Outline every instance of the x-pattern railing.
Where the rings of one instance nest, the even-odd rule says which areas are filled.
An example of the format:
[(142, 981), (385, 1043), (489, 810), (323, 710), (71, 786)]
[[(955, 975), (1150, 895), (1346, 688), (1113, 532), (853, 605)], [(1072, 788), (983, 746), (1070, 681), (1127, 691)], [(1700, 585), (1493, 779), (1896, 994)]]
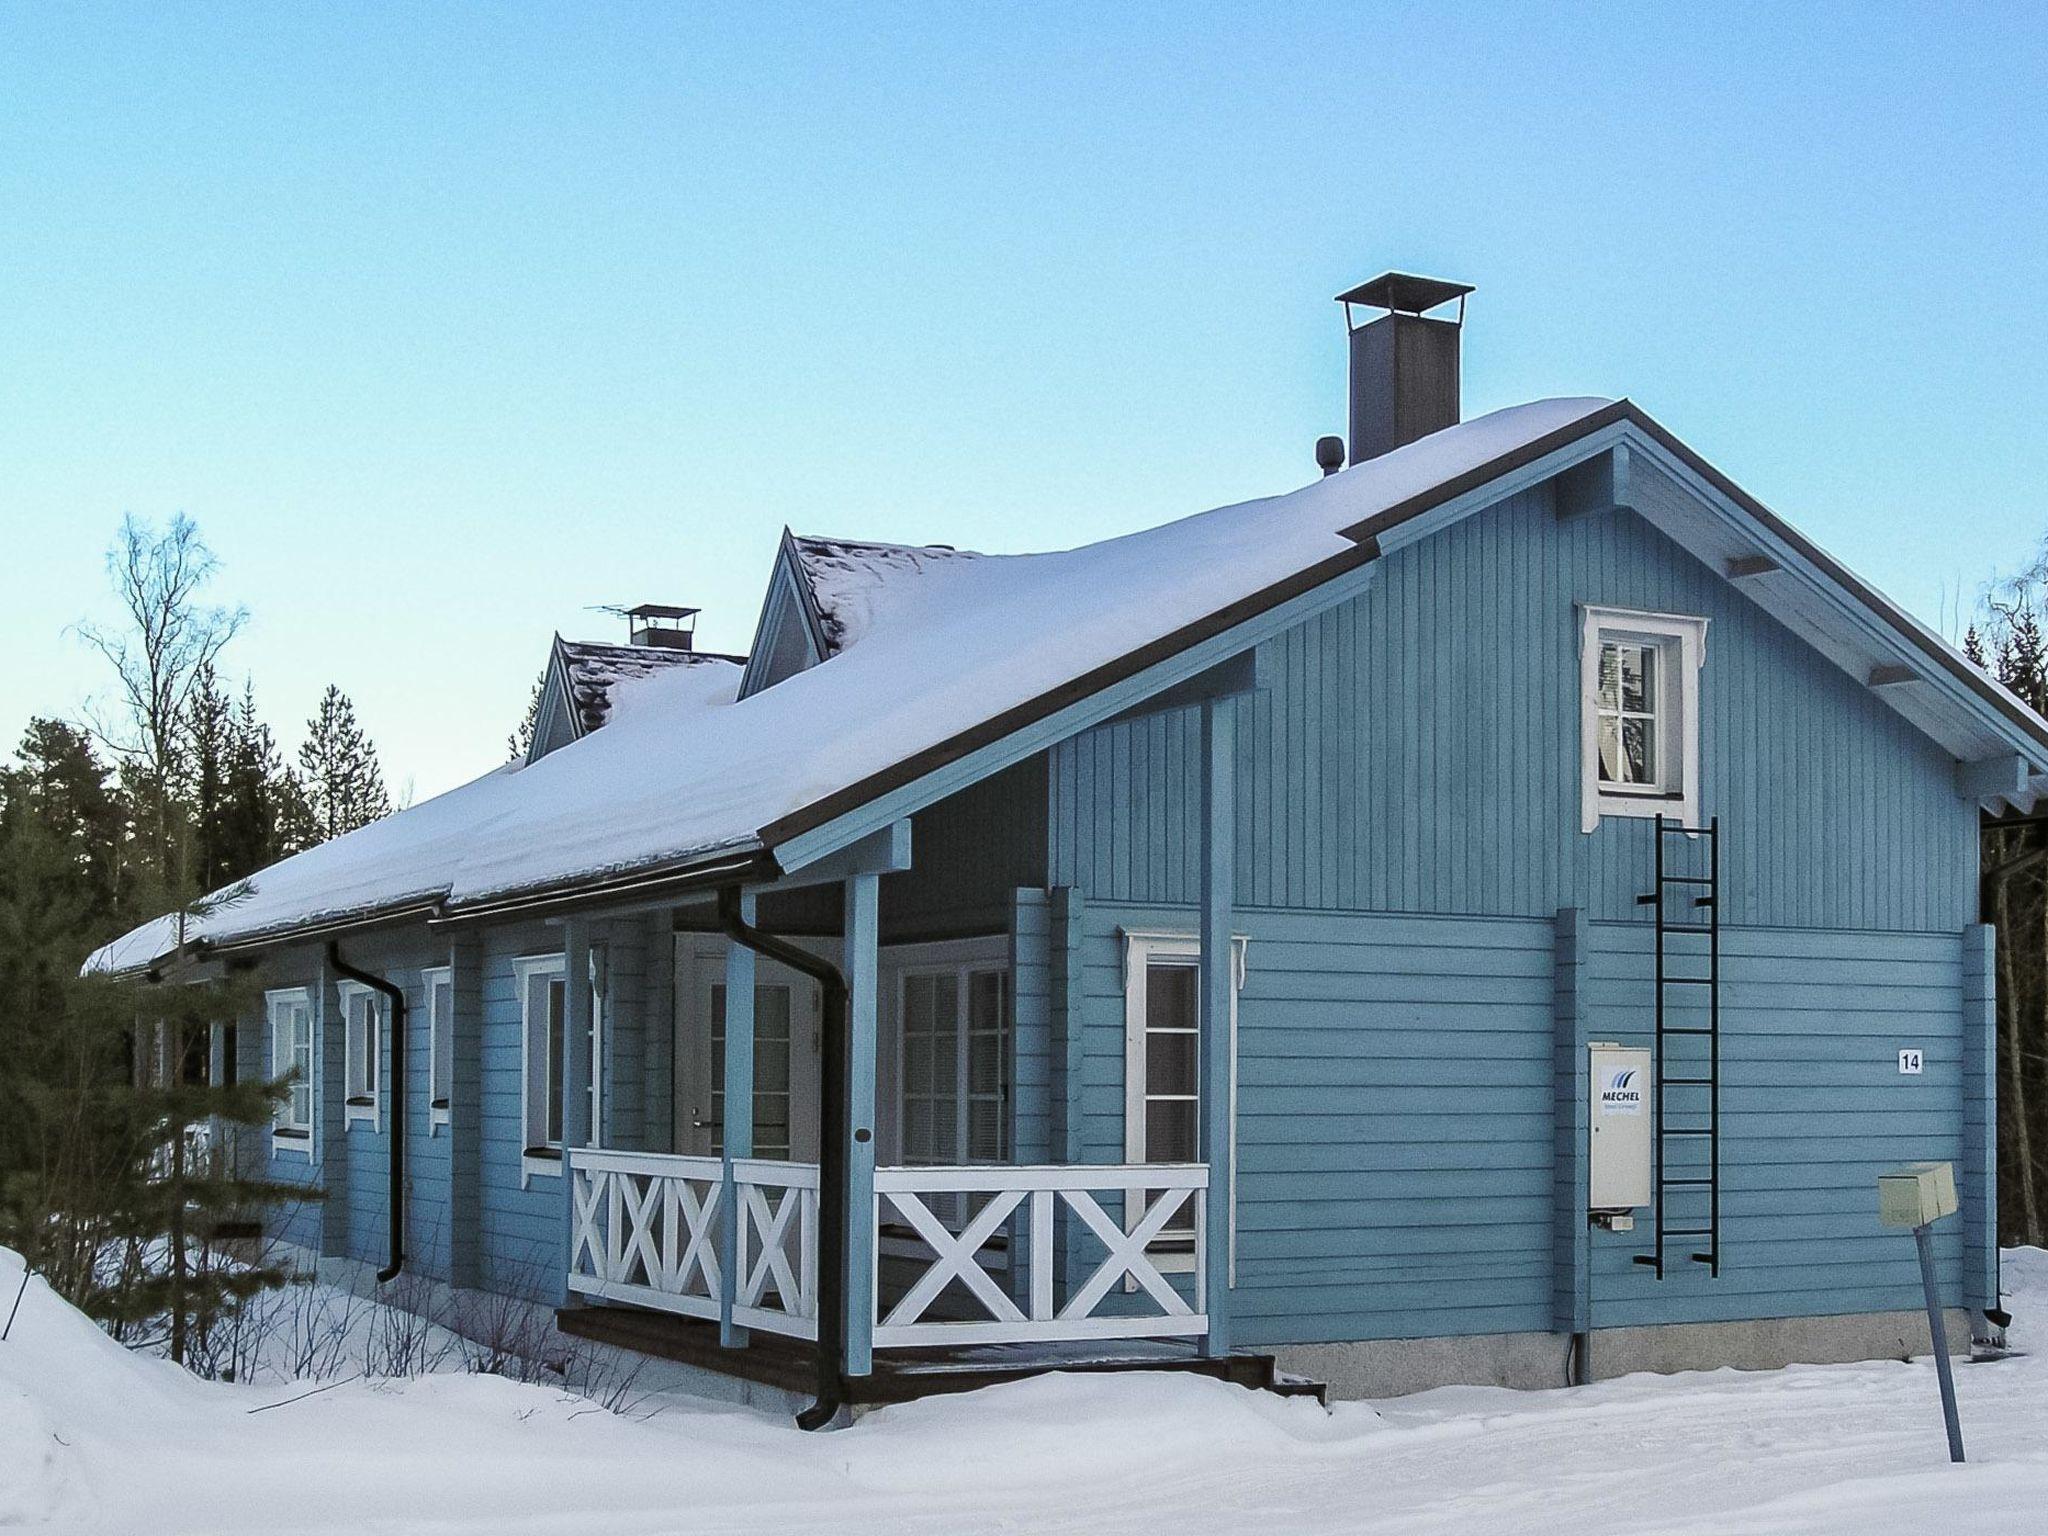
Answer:
[[(878, 1347), (920, 1346), (1199, 1335), (1207, 1330), (1205, 1278), (1201, 1267), (1207, 1171), (1203, 1165), (885, 1168), (875, 1171), (878, 1223), (893, 1209), (931, 1254), (930, 1262), (885, 1314), (879, 1310), (872, 1342)], [(1196, 1260), (1190, 1301), (1162, 1274), (1150, 1250), (1171, 1222), (1191, 1205)], [(982, 1266), (979, 1255), (1006, 1223), (1020, 1230), (1029, 1289), (1021, 1303)], [(1092, 1240), (1100, 1255), (1063, 1303), (1056, 1303), (1057, 1214), (1061, 1206), (1072, 1212), (1067, 1246), (1078, 1255), (1087, 1254)], [(979, 1196), (984, 1202), (956, 1233), (933, 1213), (932, 1196)], [(941, 1297), (951, 1294), (978, 1307), (979, 1316), (930, 1317)], [(1134, 1215), (1127, 1227), (1105, 1212), (1096, 1195), (1119, 1192)], [(1132, 1311), (1098, 1312), (1129, 1281), (1129, 1291), (1148, 1298)]]
[(740, 1215), (736, 1269), (739, 1281), (734, 1307), (734, 1319), (746, 1326), (813, 1339), (817, 1332), (818, 1176), (817, 1166), (761, 1159), (735, 1160), (734, 1168)]
[(590, 1150), (571, 1153), (573, 1214), (569, 1285), (578, 1293), (603, 1299), (624, 1300), (704, 1317), (718, 1316), (721, 1274), (718, 1256), (718, 1222), (724, 1172), (718, 1159)]
[[(568, 1280), (573, 1291), (595, 1299), (622, 1301), (708, 1319), (720, 1316), (724, 1273), (720, 1260), (725, 1166), (716, 1158), (588, 1149), (570, 1153), (573, 1209)], [(808, 1338), (817, 1336), (817, 1171), (815, 1166), (760, 1159), (736, 1159), (733, 1166), (738, 1226), (734, 1320), (743, 1326)]]

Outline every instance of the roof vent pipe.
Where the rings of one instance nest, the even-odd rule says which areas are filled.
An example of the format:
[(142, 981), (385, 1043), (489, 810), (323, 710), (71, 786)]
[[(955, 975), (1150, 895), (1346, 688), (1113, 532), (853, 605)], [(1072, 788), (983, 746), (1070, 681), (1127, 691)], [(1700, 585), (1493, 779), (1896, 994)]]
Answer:
[[(1336, 297), (1344, 307), (1350, 354), (1350, 463), (1355, 465), (1460, 422), (1460, 338), (1468, 285), (1390, 271)], [(1456, 299), (1456, 318), (1432, 317), (1425, 313)], [(1360, 324), (1354, 318), (1358, 307), (1383, 311)]]
[(1344, 467), (1345, 445), (1343, 438), (1331, 435), (1318, 438), (1315, 447), (1316, 463), (1325, 477), (1335, 473)]

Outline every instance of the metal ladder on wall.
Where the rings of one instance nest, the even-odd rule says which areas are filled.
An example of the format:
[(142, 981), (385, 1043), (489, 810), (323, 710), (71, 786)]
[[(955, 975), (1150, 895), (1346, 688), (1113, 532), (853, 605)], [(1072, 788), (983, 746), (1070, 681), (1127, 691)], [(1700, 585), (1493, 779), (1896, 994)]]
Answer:
[[(1636, 900), (1655, 909), (1655, 1087), (1652, 1104), (1654, 1251), (1633, 1259), (1664, 1277), (1667, 1240), (1705, 1238), (1705, 1247), (1689, 1255), (1718, 1277), (1720, 1252), (1720, 966), (1719, 835), (1718, 816), (1701, 832), (1660, 815), (1655, 820), (1654, 889)], [(1706, 870), (1699, 873), (1696, 855), (1684, 872), (1674, 873), (1666, 852), (1675, 837), (1688, 853), (1705, 843)], [(1686, 1022), (1703, 1016), (1698, 1008), (1679, 1008), (1680, 1022), (1673, 1023), (1673, 1000), (1698, 997), (1704, 988), (1704, 1023)], [(1704, 1106), (1695, 1098), (1674, 1110), (1672, 1090), (1693, 1096), (1704, 1090)], [(1704, 1145), (1704, 1159), (1672, 1156), (1674, 1150)]]

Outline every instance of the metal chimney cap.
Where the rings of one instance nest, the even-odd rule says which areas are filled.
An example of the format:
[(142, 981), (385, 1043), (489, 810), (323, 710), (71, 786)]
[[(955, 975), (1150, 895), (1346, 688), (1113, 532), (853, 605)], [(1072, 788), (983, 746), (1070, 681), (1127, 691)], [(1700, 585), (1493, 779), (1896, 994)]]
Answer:
[(1475, 290), (1473, 286), (1440, 279), (1389, 271), (1337, 296), (1337, 301), (1348, 306), (1358, 304), (1404, 313), (1419, 314), (1455, 299), (1461, 300)]

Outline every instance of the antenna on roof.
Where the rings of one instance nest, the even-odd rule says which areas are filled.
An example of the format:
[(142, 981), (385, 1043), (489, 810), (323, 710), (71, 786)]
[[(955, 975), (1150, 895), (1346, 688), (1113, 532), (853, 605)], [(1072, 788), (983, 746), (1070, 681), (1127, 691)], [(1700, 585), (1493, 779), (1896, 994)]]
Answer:
[(597, 605), (601, 610), (628, 620), (629, 645), (692, 651), (694, 643), (694, 621), (701, 610), (691, 607), (649, 603), (625, 607), (614, 605)]

